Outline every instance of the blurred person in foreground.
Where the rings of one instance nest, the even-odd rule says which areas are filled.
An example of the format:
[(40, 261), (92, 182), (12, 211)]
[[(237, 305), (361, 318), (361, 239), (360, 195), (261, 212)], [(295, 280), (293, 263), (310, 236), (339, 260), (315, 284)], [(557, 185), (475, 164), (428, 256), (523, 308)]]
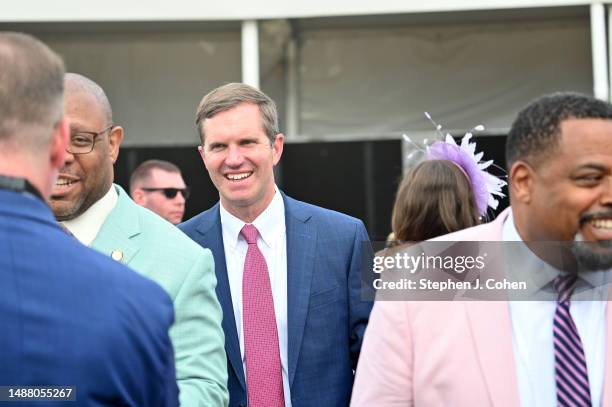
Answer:
[[(550, 301), (508, 301), (501, 297), (496, 301), (437, 302), (430, 301), (396, 302), (377, 301), (371, 317), (357, 371), (352, 406), (418, 406), (441, 405), (469, 406), (482, 405), (511, 406), (612, 406), (612, 311), (609, 307), (609, 285), (595, 281), (600, 271), (612, 269), (612, 141), (612, 104), (570, 92), (543, 96), (521, 111), (511, 127), (506, 146), (511, 207), (501, 213), (495, 221), (441, 237), (441, 241), (511, 241), (524, 245), (527, 255), (513, 263), (540, 277), (539, 291), (550, 294)], [(556, 268), (549, 258), (533, 251), (536, 242), (565, 241), (578, 268), (568, 267)], [(576, 285), (585, 286), (594, 282), (602, 300), (576, 301)]]
[(56, 219), (68, 229), (79, 241), (130, 267), (161, 285), (171, 297), (175, 312), (175, 322), (170, 331), (176, 362), (176, 371), (181, 406), (226, 406), (228, 398), (226, 384), (227, 379), (223, 332), (221, 326), (221, 310), (215, 295), (216, 281), (212, 253), (193, 242), (173, 226), (158, 216), (134, 203), (121, 187), (113, 183), (113, 165), (117, 158), (124, 133), (123, 128), (114, 124), (110, 103), (101, 87), (90, 79), (77, 74), (66, 74), (64, 106), (66, 116), (70, 121), (71, 144), (51, 195), (50, 204)]
[(215, 89), (203, 98), (197, 110), (196, 121), (202, 144), (199, 148), (204, 164), (220, 196), (220, 203), (178, 226), (202, 246), (211, 248), (215, 257), (218, 282), (217, 293), (223, 308), (231, 406), (267, 407), (348, 406), (353, 382), (353, 374), (372, 303), (361, 299), (361, 275), (363, 262), (371, 264), (372, 253), (368, 235), (362, 222), (349, 216), (292, 199), (281, 192), (275, 183), (273, 167), (280, 161), (285, 138), (279, 131), (275, 103), (264, 93), (248, 85), (233, 83)]
[(180, 169), (174, 164), (170, 162), (161, 160), (147, 160), (139, 165), (132, 174), (130, 180), (130, 194), (134, 202), (154, 212), (171, 223), (175, 225), (179, 224), (183, 218), (185, 210), (185, 203), (189, 196), (189, 189), (186, 185), (182, 177)]
[[(104, 256), (83, 246), (59, 227), (45, 201), (51, 192), (67, 150), (71, 149), (69, 123), (63, 116), (64, 67), (60, 58), (42, 43), (26, 34), (0, 32), (0, 277), (2, 284), (0, 299), (0, 385), (19, 389), (23, 386), (75, 386), (74, 397), (78, 405), (115, 406), (177, 406), (178, 402), (172, 346), (168, 334), (173, 318), (172, 304), (169, 297), (158, 285)], [(37, 400), (36, 405), (57, 405), (58, 400)]]

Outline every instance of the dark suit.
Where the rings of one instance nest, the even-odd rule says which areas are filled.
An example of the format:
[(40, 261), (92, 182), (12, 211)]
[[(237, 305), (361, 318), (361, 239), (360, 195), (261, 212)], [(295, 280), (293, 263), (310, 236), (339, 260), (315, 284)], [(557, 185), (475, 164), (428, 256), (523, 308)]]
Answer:
[[(349, 405), (353, 377), (372, 303), (361, 300), (361, 281), (362, 261), (371, 262), (372, 252), (368, 237), (362, 222), (349, 216), (291, 199), (283, 194), (285, 209), (287, 252), (288, 356), (289, 382), (293, 407), (331, 407)], [(228, 279), (220, 219), (219, 204), (179, 226), (184, 232), (201, 245), (212, 250), (215, 260), (218, 284), (216, 291), (224, 313), (223, 326), (226, 337), (225, 347), (228, 359), (230, 406), (247, 406), (246, 386)]]
[[(0, 189), (0, 280), (2, 284), (0, 299), (0, 386), (76, 386), (76, 402), (65, 402), (66, 406), (176, 406), (178, 402), (172, 347), (168, 335), (168, 330), (173, 321), (172, 303), (166, 293), (157, 285), (116, 262), (84, 246), (59, 228), (48, 206), (32, 195)], [(59, 406), (63, 404), (49, 400), (35, 405)]]

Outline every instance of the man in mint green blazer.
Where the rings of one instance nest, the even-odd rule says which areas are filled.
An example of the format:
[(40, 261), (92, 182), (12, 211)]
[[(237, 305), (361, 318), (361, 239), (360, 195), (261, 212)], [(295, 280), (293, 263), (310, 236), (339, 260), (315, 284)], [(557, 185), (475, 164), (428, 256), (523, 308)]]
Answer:
[(175, 313), (175, 325), (169, 330), (175, 353), (176, 373), (181, 406), (228, 406), (227, 365), (224, 349), (224, 335), (221, 327), (222, 313), (215, 294), (216, 282), (213, 257), (208, 249), (203, 249), (171, 224), (147, 209), (136, 205), (122, 188), (113, 184), (113, 168), (123, 136), (123, 128), (112, 125), (112, 111), (107, 98), (102, 89), (91, 80), (76, 74), (66, 74), (66, 92), (64, 103), (65, 113), (71, 124), (71, 138), (67, 149), (66, 160), (52, 193), (50, 205), (56, 217), (77, 239), (150, 278), (164, 288), (173, 301)]

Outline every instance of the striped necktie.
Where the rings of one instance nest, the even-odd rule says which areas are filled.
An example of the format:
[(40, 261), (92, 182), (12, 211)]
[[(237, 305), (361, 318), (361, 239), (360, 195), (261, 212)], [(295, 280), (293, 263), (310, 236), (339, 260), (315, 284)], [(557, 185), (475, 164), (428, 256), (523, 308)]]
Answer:
[(570, 298), (573, 292), (577, 278), (575, 274), (570, 275), (560, 275), (553, 282), (553, 286), (558, 294), (558, 298), (554, 317), (553, 332), (555, 363), (556, 397), (558, 406), (587, 406), (591, 406), (590, 389), (586, 361), (581, 339), (570, 312)]

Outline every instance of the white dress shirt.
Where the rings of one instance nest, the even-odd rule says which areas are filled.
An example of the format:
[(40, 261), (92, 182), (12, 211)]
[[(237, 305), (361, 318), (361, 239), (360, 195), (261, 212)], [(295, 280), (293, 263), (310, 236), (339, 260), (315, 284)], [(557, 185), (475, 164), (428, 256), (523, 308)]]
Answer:
[(118, 195), (113, 184), (109, 191), (82, 214), (75, 218), (67, 221), (60, 222), (82, 243), (88, 247), (95, 239), (106, 219), (117, 203), (118, 199)]
[[(286, 242), (285, 213), (284, 203), (281, 195), (276, 188), (275, 194), (270, 204), (252, 223), (257, 229), (259, 233), (257, 244), (265, 259), (269, 273), (277, 326), (284, 392), (285, 406), (291, 407), (291, 401), (288, 371), (288, 338), (287, 315), (287, 265)], [(242, 280), (244, 265), (248, 244), (240, 232), (242, 228), (246, 223), (229, 213), (221, 203), (220, 208), (220, 215), (225, 256), (229, 283), (244, 372), (246, 373), (242, 311)]]
[[(520, 402), (522, 407), (557, 407), (554, 359), (553, 334), (553, 322), (556, 306), (556, 301), (509, 301), (512, 329), (513, 349)], [(582, 340), (588, 371), (592, 405), (600, 407), (602, 398), (605, 368), (606, 306), (607, 290), (603, 289), (598, 292), (602, 301), (571, 301), (570, 312)], [(560, 273), (533, 254), (519, 263), (527, 270), (537, 272), (547, 284)], [(504, 241), (522, 241), (514, 225), (512, 214), (510, 214), (504, 223), (502, 235)], [(602, 276), (595, 273), (585, 278)]]

